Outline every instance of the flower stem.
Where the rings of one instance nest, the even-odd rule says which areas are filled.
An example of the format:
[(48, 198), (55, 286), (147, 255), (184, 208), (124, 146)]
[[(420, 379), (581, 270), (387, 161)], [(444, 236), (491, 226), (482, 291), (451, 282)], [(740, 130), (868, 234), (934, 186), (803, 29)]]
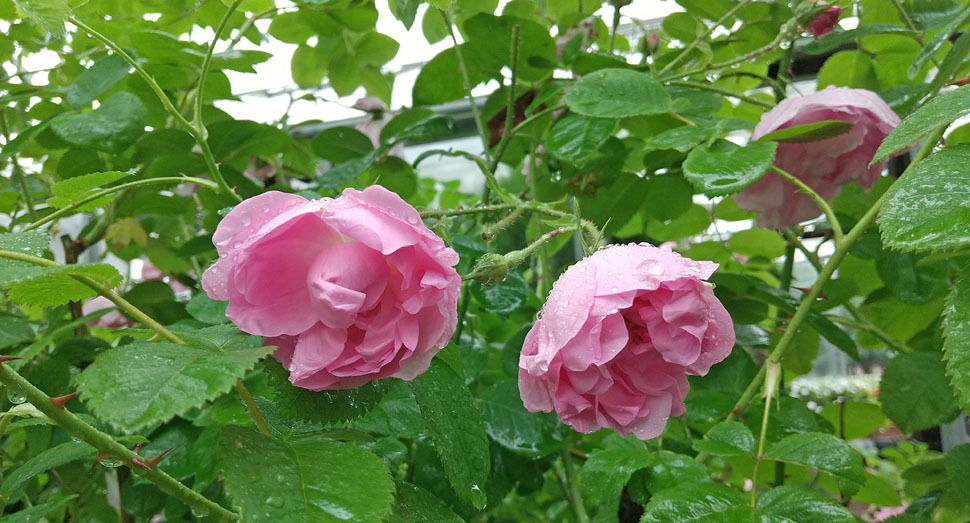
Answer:
[(274, 434), (272, 433), (254, 400), (251, 394), (240, 379), (235, 383), (234, 387), (243, 400), (249, 414), (261, 433), (271, 438), (275, 438)]
[(106, 188), (93, 193), (86, 197), (56, 211), (26, 226), (23, 230), (32, 230), (70, 213), (76, 209), (88, 203), (108, 195), (124, 190), (137, 187), (155, 184), (174, 183), (193, 183), (206, 186), (215, 189), (219, 188), (217, 184), (209, 180), (191, 177), (160, 177), (135, 181)]
[(211, 44), (209, 45), (202, 63), (198, 82), (196, 90), (195, 102), (194, 123), (195, 132), (204, 138), (207, 137), (207, 130), (202, 122), (203, 94), (206, 79), (214, 49), (227, 25), (229, 20), (243, 0), (235, 0), (227, 9), (215, 30), (215, 33)]
[(577, 478), (572, 463), (572, 457), (568, 448), (564, 447), (561, 452), (561, 457), (566, 476), (566, 482), (568, 490), (568, 498), (576, 519), (576, 523), (589, 523), (590, 519), (586, 511), (585, 506)]
[(672, 86), (680, 86), (709, 91), (726, 96), (738, 99), (742, 101), (750, 104), (759, 106), (765, 109), (771, 109), (776, 105), (768, 101), (762, 100), (737, 92), (710, 84), (699, 82), (675, 80), (671, 80), (666, 83)]
[[(0, 380), (5, 386), (23, 391), (24, 398), (52, 421), (73, 436), (85, 442), (106, 455), (130, 464), (132, 459), (142, 460), (143, 458), (101, 431), (83, 421), (66, 409), (57, 407), (46, 394), (6, 365), (0, 364)], [(239, 515), (228, 510), (189, 488), (158, 468), (143, 469), (131, 467), (134, 473), (141, 475), (156, 485), (160, 490), (186, 504), (195, 510), (205, 514), (219, 522), (235, 522), (240, 520)]]
[(489, 165), (489, 171), (493, 174), (498, 166), (505, 151), (512, 138), (515, 115), (515, 91), (517, 80), (518, 56), (520, 25), (515, 23), (512, 28), (511, 34), (510, 57), (510, 69), (511, 71), (510, 82), (508, 89), (506, 114), (503, 131), (499, 142), (496, 146), (494, 154)]
[(787, 181), (795, 185), (803, 192), (809, 195), (822, 211), (832, 228), (834, 242), (837, 247), (843, 242), (844, 234), (840, 224), (833, 210), (821, 196), (801, 180), (793, 175), (774, 165), (770, 168)]

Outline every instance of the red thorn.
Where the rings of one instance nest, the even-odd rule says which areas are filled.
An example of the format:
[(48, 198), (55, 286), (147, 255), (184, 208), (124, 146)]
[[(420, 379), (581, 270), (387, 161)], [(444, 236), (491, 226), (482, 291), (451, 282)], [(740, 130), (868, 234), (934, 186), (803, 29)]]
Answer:
[(72, 399), (79, 394), (76, 390), (75, 392), (65, 395), (57, 397), (51, 397), (50, 400), (57, 408), (63, 409), (66, 403)]
[(782, 333), (786, 332), (787, 329), (782, 327), (776, 327), (775, 330)]
[(138, 454), (143, 444), (144, 443), (140, 442), (138, 443), (137, 443), (133, 450), (134, 453)]
[(4, 363), (3, 362), (15, 360), (21, 360), (25, 358), (18, 356), (0, 356), (0, 364)]
[(148, 470), (151, 470), (151, 467), (150, 467), (140, 460), (136, 459), (137, 458), (133, 458), (129, 461), (131, 461), (132, 465)]
[(164, 456), (176, 447), (170, 447), (159, 454), (151, 458), (146, 459), (145, 461), (149, 466), (153, 468), (157, 468), (158, 463)]
[(758, 354), (764, 358), (767, 359), (771, 356), (770, 355), (768, 352), (762, 350), (758, 350), (757, 353)]
[(953, 86), (962, 86), (967, 84), (970, 83), (970, 76), (946, 84), (944, 85), (948, 87)]
[(89, 473), (93, 472), (95, 468), (100, 462), (109, 456), (103, 452), (98, 450), (97, 454), (93, 463), (89, 471)]

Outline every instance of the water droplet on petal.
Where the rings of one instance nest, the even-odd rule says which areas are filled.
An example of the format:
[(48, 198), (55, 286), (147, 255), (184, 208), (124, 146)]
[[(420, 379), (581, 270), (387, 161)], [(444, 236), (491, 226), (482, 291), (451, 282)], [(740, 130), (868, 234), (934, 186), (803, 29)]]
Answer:
[(665, 272), (663, 266), (658, 260), (646, 260), (640, 265), (646, 273), (657, 276), (661, 275)]

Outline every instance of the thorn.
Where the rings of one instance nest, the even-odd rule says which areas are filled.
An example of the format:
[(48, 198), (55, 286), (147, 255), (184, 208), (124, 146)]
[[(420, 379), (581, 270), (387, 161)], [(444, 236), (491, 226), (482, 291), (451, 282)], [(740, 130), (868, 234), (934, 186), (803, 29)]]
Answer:
[(965, 85), (970, 82), (970, 76), (969, 76), (959, 80), (945, 84), (946, 87), (955, 86), (961, 86)]
[(150, 467), (140, 460), (136, 459), (137, 458), (133, 458), (129, 461), (131, 461), (132, 465), (148, 470), (151, 470), (151, 467)]
[(65, 404), (79, 394), (77, 391), (76, 391), (69, 394), (57, 397), (51, 397), (50, 400), (57, 408), (63, 409)]
[(787, 329), (782, 327), (776, 327), (775, 330), (782, 333), (786, 332)]
[(151, 458), (146, 459), (145, 461), (149, 466), (153, 468), (157, 468), (158, 463), (164, 456), (176, 447), (170, 447), (159, 454)]
[[(806, 294), (807, 294), (813, 290), (813, 287), (797, 287), (793, 286), (792, 288), (796, 289)], [(823, 293), (819, 293), (818, 298), (819, 299), (825, 299), (828, 297)]]
[(21, 360), (25, 358), (18, 356), (0, 356), (0, 364), (4, 363), (3, 362), (15, 360)]
[(100, 450), (98, 450), (97, 454), (94, 461), (91, 466), (89, 473), (92, 473), (97, 465), (109, 456)]
[(136, 445), (132, 451), (137, 454), (139, 453), (141, 448), (143, 445), (142, 441), (136, 444)]

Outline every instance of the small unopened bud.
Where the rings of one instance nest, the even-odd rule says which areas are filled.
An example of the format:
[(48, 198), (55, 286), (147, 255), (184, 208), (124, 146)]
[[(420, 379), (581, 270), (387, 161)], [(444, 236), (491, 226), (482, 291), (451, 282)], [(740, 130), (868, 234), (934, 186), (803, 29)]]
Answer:
[(646, 36), (646, 40), (647, 48), (648, 52), (654, 52), (658, 47), (659, 41), (659, 37), (658, 33), (654, 32)]
[(466, 276), (466, 279), (473, 279), (479, 281), (483, 287), (489, 287), (501, 282), (505, 279), (509, 272), (509, 266), (507, 261), (503, 255), (495, 253), (487, 253), (480, 258), (477, 263), (472, 272)]
[(841, 8), (837, 6), (833, 6), (828, 8), (807, 24), (806, 29), (817, 38), (829, 33), (838, 23), (841, 12)]

